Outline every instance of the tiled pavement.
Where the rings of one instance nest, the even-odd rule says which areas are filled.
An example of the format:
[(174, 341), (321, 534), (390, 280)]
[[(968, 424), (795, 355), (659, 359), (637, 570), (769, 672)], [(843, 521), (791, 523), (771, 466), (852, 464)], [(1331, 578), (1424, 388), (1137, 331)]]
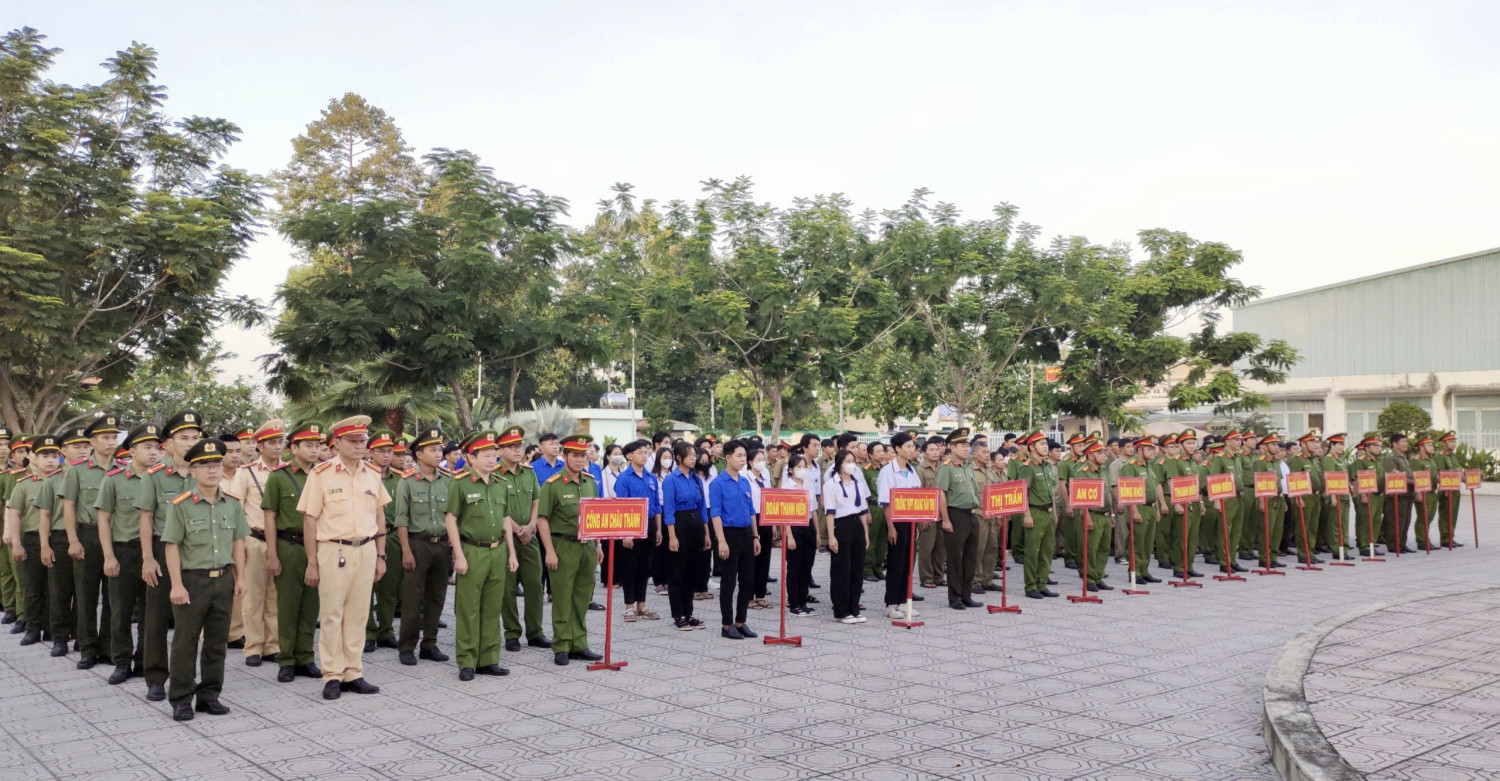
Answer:
[(1500, 589), (1409, 602), (1351, 621), (1329, 634), (1317, 648), (1304, 683), (1309, 706), (1322, 732), (1349, 763), (1372, 779), (1443, 779), (1480, 781), (1500, 777)]
[[(14, 634), (0, 637), (0, 778), (268, 778), (565, 778), (638, 779), (728, 777), (767, 781), (807, 778), (1275, 779), (1260, 732), (1260, 693), (1266, 668), (1281, 644), (1310, 625), (1370, 603), (1500, 583), (1500, 500), (1481, 498), (1482, 532), (1493, 544), (1342, 569), (1178, 590), (1160, 585), (1139, 598), (1106, 592), (1102, 606), (1021, 599), (1024, 615), (954, 612), (927, 602), (926, 627), (904, 631), (879, 620), (848, 627), (823, 618), (796, 620), (792, 628), (806, 639), (802, 649), (723, 640), (710, 631), (678, 632), (662, 621), (618, 626), (616, 655), (630, 664), (620, 672), (588, 672), (578, 663), (558, 669), (541, 650), (503, 655), (511, 677), (460, 683), (451, 665), (399, 666), (392, 651), (378, 651), (365, 669), (382, 694), (323, 702), (316, 682), (274, 683), (274, 667), (246, 668), (231, 657), (224, 700), (234, 713), (174, 724), (164, 703), (147, 703), (138, 678), (121, 687), (106, 686), (107, 667), (84, 673), (36, 648), (19, 649)], [(753, 627), (772, 631), (773, 613), (752, 613)], [(596, 645), (602, 642), (599, 613), (590, 617)], [(1124, 568), (1111, 564), (1111, 582), (1119, 586)], [(700, 614), (712, 620), (715, 609), (700, 601)]]

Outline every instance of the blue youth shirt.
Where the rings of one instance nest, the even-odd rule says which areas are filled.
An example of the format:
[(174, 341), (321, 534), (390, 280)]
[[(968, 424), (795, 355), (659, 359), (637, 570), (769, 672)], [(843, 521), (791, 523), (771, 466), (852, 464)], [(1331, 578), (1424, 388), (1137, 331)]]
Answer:
[(614, 487), (616, 498), (648, 498), (648, 516), (655, 516), (662, 513), (661, 503), (658, 497), (658, 486), (656, 477), (649, 472), (645, 472), (641, 475), (637, 475), (633, 467), (627, 467), (616, 480)]
[[(552, 477), (563, 470), (564, 466), (563, 460), (560, 455), (555, 466), (549, 464), (544, 457), (540, 456), (530, 464), (537, 479), (539, 486), (546, 483)], [(602, 481), (596, 484), (602, 485)]]
[(709, 520), (707, 505), (704, 499), (704, 488), (700, 477), (695, 473), (691, 476), (686, 475), (680, 470), (675, 470), (663, 481), (663, 492), (662, 511), (665, 525), (675, 525), (675, 515), (681, 511), (698, 511), (705, 523)]
[(749, 528), (754, 520), (754, 504), (752, 484), (748, 474), (741, 474), (737, 480), (727, 472), (719, 474), (709, 487), (711, 515), (720, 519), (724, 528)]

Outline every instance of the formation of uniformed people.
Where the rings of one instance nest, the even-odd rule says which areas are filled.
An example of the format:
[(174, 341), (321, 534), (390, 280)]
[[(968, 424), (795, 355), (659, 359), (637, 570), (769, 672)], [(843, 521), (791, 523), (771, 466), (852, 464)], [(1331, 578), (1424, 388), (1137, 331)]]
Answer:
[[(950, 609), (975, 609), (1007, 563), (1001, 540), (1006, 534), (1028, 598), (1059, 597), (1053, 559), (1078, 572), (1081, 591), (1108, 591), (1109, 563), (1133, 563), (1132, 583), (1159, 583), (1151, 563), (1180, 579), (1200, 578), (1198, 560), (1225, 573), (1287, 566), (1284, 555), (1309, 565), (1418, 549), (1461, 547), (1452, 537), (1462, 494), (1438, 489), (1440, 471), (1459, 469), (1455, 435), (1365, 437), (1346, 452), (1346, 436), (1305, 435), (1292, 442), (1236, 430), (1198, 442), (1197, 432), (1109, 440), (1079, 433), (1060, 446), (1038, 431), (1012, 438), (994, 451), (966, 429), (924, 439), (903, 432), (867, 447), (851, 434), (828, 440), (806, 434), (795, 448), (759, 440), (631, 441), (602, 467), (591, 436), (542, 434), (529, 463), (521, 427), (471, 432), (455, 446), (435, 427), (408, 438), (370, 428), (361, 415), (332, 423), (275, 421), (209, 439), (201, 414), (191, 409), (127, 429), (111, 414), (54, 435), (23, 436), (0, 430), (0, 500), (7, 510), (0, 545), (0, 606), (23, 646), (46, 643), (52, 657), (77, 652), (79, 670), (110, 663), (109, 685), (143, 677), (148, 701), (168, 700), (177, 720), (229, 712), (221, 700), (227, 649), (241, 648), (246, 666), (276, 663), (278, 683), (321, 679), (325, 699), (380, 691), (364, 677), (364, 656), (391, 647), (403, 665), (454, 662), (460, 680), (509, 674), (500, 657), (528, 646), (549, 650), (557, 665), (598, 660), (587, 626), (605, 546), (579, 534), (581, 501), (606, 496), (647, 500), (647, 536), (612, 546), (628, 622), (661, 618), (648, 605), (648, 581), (666, 592), (675, 629), (699, 629), (692, 605), (718, 587), (723, 638), (755, 638), (747, 610), (769, 608), (770, 547), (787, 548), (786, 602), (795, 618), (816, 615), (812, 562), (820, 549), (829, 550), (832, 619), (863, 624), (864, 583), (884, 581), (885, 616), (910, 620), (923, 589), (946, 587)], [(808, 491), (807, 524), (776, 530), (758, 526), (761, 491), (772, 486)], [(892, 489), (936, 488), (940, 511), (930, 524), (888, 521)], [(1024, 480), (1029, 496), (1024, 512), (1006, 520), (983, 517), (984, 485)], [(1097, 479), (1106, 486), (1104, 507), (1073, 508), (1068, 485), (1076, 479)], [(438, 649), (449, 585), (453, 585), (455, 660)], [(1128, 508), (1116, 500), (1120, 478), (1142, 478), (1145, 502)], [(1233, 488), (1229, 498), (1209, 499), (1208, 478), (1228, 474)], [(1196, 477), (1195, 498), (1172, 497), (1171, 480)], [(1256, 473), (1275, 475), (1275, 496), (1256, 496)], [(1306, 472), (1310, 494), (1292, 496), (1286, 476)], [(1345, 473), (1352, 495), (1329, 493), (1328, 474)], [(1387, 473), (1405, 474), (1405, 491), (1387, 491)], [(1374, 493), (1356, 490), (1361, 473), (1375, 475)], [(543, 625), (545, 603), (552, 604), (550, 638)]]

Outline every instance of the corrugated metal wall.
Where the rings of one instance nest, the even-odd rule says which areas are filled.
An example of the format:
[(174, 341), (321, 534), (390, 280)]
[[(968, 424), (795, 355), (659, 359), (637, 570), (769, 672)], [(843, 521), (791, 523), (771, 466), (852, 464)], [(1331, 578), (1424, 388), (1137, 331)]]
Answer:
[(1306, 377), (1500, 369), (1500, 248), (1371, 278), (1256, 302), (1233, 312), (1233, 329), (1257, 333), (1268, 339), (1284, 339), (1301, 351), (1302, 359), (1289, 376)]

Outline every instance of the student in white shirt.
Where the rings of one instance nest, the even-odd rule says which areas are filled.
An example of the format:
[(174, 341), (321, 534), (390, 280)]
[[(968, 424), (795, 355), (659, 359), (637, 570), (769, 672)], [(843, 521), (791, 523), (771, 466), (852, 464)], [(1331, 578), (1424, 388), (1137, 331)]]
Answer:
[(809, 492), (809, 521), (806, 525), (787, 527), (788, 534), (784, 534), (783, 543), (786, 547), (787, 565), (787, 589), (786, 596), (789, 614), (799, 617), (810, 616), (813, 612), (807, 605), (813, 599), (809, 594), (812, 564), (817, 550), (817, 535), (811, 517), (816, 513), (817, 503), (813, 497), (811, 485), (816, 482), (817, 469), (798, 452), (790, 456), (780, 487), (786, 489), (805, 490)]
[(863, 563), (868, 542), (869, 498), (868, 488), (850, 451), (838, 450), (833, 459), (833, 476), (824, 484), (823, 494), (828, 543), (832, 558), (830, 570), (830, 596), (835, 619), (845, 624), (862, 623), (866, 620), (860, 613), (859, 604), (863, 586)]

